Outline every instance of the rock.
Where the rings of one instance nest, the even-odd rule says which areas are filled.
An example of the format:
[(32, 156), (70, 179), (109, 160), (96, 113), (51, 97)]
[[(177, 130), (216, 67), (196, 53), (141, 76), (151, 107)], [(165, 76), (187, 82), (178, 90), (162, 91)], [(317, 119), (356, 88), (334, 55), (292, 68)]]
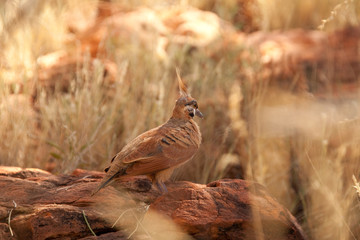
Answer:
[[(244, 51), (239, 60), (242, 61), (247, 61), (251, 64), (261, 64), (261, 71), (255, 78), (259, 81), (267, 80), (274, 85), (279, 86), (284, 89), (296, 92), (309, 92), (313, 94), (317, 97), (336, 97), (356, 95), (359, 88), (357, 80), (360, 75), (360, 68), (358, 62), (360, 54), (358, 47), (360, 39), (360, 27), (348, 27), (337, 31), (329, 33), (319, 31), (311, 31), (300, 29), (295, 29), (287, 31), (259, 32), (248, 34), (239, 44), (251, 49), (250, 51)], [(251, 70), (247, 77), (251, 79), (255, 79)], [(258, 71), (257, 68), (252, 71)]]
[(124, 54), (124, 46), (130, 46), (142, 49), (153, 53), (156, 58), (165, 63), (169, 62), (169, 49), (171, 45), (181, 47), (188, 46), (191, 48), (206, 48), (211, 52), (212, 48), (226, 36), (235, 34), (236, 30), (231, 24), (225, 21), (212, 12), (204, 11), (194, 8), (186, 8), (178, 7), (170, 9), (166, 8), (161, 10), (159, 9), (155, 10), (150, 8), (143, 7), (130, 11), (121, 11), (108, 16), (101, 21), (95, 23), (85, 31), (76, 36), (81, 43), (82, 51), (88, 50), (93, 57), (100, 55), (106, 55), (111, 58), (112, 53), (108, 52), (108, 47), (109, 43), (115, 51)]
[(9, 239), (13, 238), (11, 236), (10, 230), (7, 224), (5, 223), (0, 223), (0, 239)]
[[(151, 187), (151, 182), (145, 177), (132, 177), (116, 182), (116, 188), (110, 186), (91, 197), (91, 193), (102, 178), (103, 173), (81, 170), (76, 170), (73, 174), (56, 176), (38, 169), (24, 169), (12, 167), (0, 167), (0, 188), (5, 189), (0, 196), (0, 239), (7, 239), (126, 239), (130, 234), (138, 239), (188, 239), (192, 237), (196, 239), (256, 239), (260, 237), (264, 239), (306, 239), (305, 235), (294, 217), (283, 207), (267, 194), (262, 185), (242, 180), (221, 180), (205, 185), (186, 182), (167, 183), (169, 193), (160, 196), (158, 191)], [(9, 226), (7, 225), (9, 214), (12, 209), (10, 225), (14, 234), (12, 238)], [(93, 236), (87, 224), (86, 219), (97, 236)]]
[(294, 217), (284, 208), (266, 193), (265, 189), (260, 185), (255, 183), (242, 180), (228, 180), (215, 181), (205, 186), (185, 182), (177, 183), (178, 187), (172, 190), (168, 195), (159, 197), (152, 203), (151, 207), (170, 217), (188, 233), (197, 239), (305, 239), (304, 235), (299, 225)]
[[(251, 26), (238, 33), (236, 24), (242, 22), (246, 19), (253, 19), (250, 6), (254, 4), (254, 0), (248, 1), (239, 0), (234, 2), (234, 9), (239, 9), (239, 15), (233, 16), (232, 23), (226, 21), (213, 12), (205, 11), (195, 8), (175, 8), (153, 9), (144, 7), (135, 9), (127, 9), (111, 3), (99, 4), (98, 18), (89, 24), (84, 24), (83, 31), (77, 31), (74, 40), (68, 44), (78, 47), (79, 53), (60, 51), (41, 56), (38, 60), (39, 69), (36, 76), (38, 80), (36, 88), (44, 88), (49, 95), (56, 89), (67, 92), (71, 82), (80, 76), (85, 79), (89, 75), (96, 75), (103, 69), (105, 86), (110, 85), (116, 81), (117, 76), (116, 56), (122, 56), (127, 59), (127, 54), (134, 55), (129, 49), (136, 48), (149, 53), (165, 65), (170, 64), (172, 51), (186, 47), (189, 54), (196, 50), (217, 61), (221, 61), (228, 57), (235, 58), (233, 62), (238, 65), (240, 79), (245, 79), (251, 83), (258, 83), (263, 84), (268, 82), (277, 87), (295, 92), (310, 93), (318, 97), (325, 97), (342, 96), (350, 93), (356, 95), (359, 87), (356, 81), (360, 76), (358, 43), (360, 39), (360, 27), (348, 27), (334, 32), (312, 31), (301, 29), (268, 32), (262, 31), (252, 32), (258, 27), (246, 20)], [(21, 91), (22, 87), (19, 80), (12, 84)], [(211, 9), (211, 4), (202, 8)], [(34, 101), (38, 93), (34, 92)], [(85, 75), (82, 70), (87, 70)], [(256, 84), (252, 89), (257, 89)]]
[(81, 238), (80, 240), (118, 240), (127, 239), (126, 235), (120, 232), (109, 232), (111, 233), (107, 233), (100, 235), (102, 236), (93, 236)]
[[(243, 32), (247, 33), (256, 31), (260, 29), (260, 22), (258, 18), (260, 14), (259, 2), (252, 0), (237, 0), (229, 2), (225, 4), (217, 4), (216, 1), (204, 1), (198, 2), (194, 5), (201, 10), (212, 11), (224, 19), (231, 22), (237, 29)], [(229, 12), (230, 8), (232, 10)]]
[(96, 81), (100, 76), (101, 82), (98, 87), (109, 87), (114, 83), (117, 72), (117, 67), (115, 63), (107, 59), (93, 58), (84, 53), (81, 55), (74, 55), (71, 53), (64, 51), (58, 51), (41, 56), (37, 60), (38, 67), (37, 78), (37, 82), (33, 85), (32, 103), (36, 102), (41, 91), (45, 92), (47, 96), (52, 96), (56, 91), (63, 92), (70, 92), (71, 88), (71, 83), (76, 84), (72, 87), (82, 87), (86, 86), (85, 81)]

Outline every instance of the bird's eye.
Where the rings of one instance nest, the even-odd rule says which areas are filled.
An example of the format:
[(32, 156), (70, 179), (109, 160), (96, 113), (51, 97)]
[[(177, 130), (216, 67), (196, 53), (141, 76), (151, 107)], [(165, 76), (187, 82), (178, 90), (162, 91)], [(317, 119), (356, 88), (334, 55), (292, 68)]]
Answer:
[(196, 100), (193, 100), (189, 102), (184, 105), (186, 106), (190, 105), (197, 109), (198, 108), (198, 104), (197, 104)]

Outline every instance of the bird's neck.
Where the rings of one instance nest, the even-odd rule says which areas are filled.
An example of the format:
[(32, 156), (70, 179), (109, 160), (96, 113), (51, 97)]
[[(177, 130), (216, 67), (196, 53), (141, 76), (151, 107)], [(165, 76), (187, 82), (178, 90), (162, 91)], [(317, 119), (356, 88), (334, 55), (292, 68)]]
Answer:
[(194, 131), (199, 133), (200, 132), (199, 127), (195, 121), (191, 118), (190, 119), (178, 118), (172, 117), (168, 120), (167, 124), (169, 124), (177, 126), (184, 126), (188, 125), (192, 127), (190, 128), (194, 130)]
[(179, 118), (175, 116), (173, 116), (167, 121), (170, 123), (182, 124), (180, 125), (185, 124), (191, 120), (193, 119), (189, 119)]

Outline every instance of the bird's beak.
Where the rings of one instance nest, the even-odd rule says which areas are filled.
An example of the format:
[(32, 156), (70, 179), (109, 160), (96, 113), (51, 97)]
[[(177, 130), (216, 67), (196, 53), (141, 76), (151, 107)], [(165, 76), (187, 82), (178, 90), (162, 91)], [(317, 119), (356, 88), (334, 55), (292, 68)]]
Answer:
[(204, 118), (203, 114), (197, 109), (195, 111), (195, 115), (201, 118), (202, 120)]

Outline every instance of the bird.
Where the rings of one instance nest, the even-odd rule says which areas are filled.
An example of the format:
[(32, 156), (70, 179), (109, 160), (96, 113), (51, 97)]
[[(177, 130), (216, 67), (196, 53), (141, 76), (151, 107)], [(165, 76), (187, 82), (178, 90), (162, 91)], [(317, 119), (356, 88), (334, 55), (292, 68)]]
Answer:
[(176, 70), (179, 87), (179, 96), (175, 103), (171, 117), (163, 124), (141, 134), (124, 146), (112, 159), (109, 166), (104, 170), (106, 173), (102, 180), (92, 194), (93, 195), (108, 185), (115, 179), (124, 176), (130, 176), (147, 175), (152, 181), (152, 185), (157, 187), (163, 195), (168, 192), (164, 182), (169, 179), (176, 168), (191, 160), (199, 148), (202, 140), (200, 129), (194, 119), (195, 115), (202, 119), (204, 116), (198, 108), (197, 100), (191, 96), (186, 85), (181, 78), (178, 69)]

